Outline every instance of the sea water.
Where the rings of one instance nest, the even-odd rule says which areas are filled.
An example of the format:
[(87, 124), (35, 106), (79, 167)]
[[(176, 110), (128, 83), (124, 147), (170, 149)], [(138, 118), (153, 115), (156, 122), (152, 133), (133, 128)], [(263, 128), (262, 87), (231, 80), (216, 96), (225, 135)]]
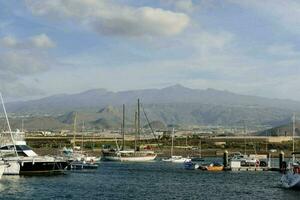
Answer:
[(162, 162), (136, 163), (102, 162), (97, 170), (93, 171), (86, 171), (67, 173), (66, 175), (46, 176), (3, 176), (0, 182), (0, 199), (108, 199), (112, 200), (117, 199), (195, 199), (296, 199), (300, 200), (300, 191), (287, 190), (282, 188), (280, 184), (281, 173), (277, 172), (211, 172), (196, 170), (185, 170), (182, 164), (177, 164)]

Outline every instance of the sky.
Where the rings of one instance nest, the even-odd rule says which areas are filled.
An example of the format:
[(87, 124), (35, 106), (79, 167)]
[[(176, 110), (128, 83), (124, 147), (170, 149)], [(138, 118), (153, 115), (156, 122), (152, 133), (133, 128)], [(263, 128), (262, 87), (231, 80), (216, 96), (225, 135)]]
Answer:
[(100, 88), (117, 91), (153, 88), (161, 88), (177, 84), (196, 89), (213, 88), (243, 94), (275, 98), (300, 100), (300, 36), (300, 1), (294, 0), (135, 0), (0, 0), (0, 90), (8, 100), (20, 100), (33, 99), (60, 93), (75, 93), (91, 89)]

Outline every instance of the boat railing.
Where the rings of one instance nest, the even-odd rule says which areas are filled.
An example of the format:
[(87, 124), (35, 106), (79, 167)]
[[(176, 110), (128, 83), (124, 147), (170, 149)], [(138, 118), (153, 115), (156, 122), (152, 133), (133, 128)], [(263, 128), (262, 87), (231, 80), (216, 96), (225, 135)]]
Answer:
[[(9, 132), (4, 132), (0, 133), (0, 146), (6, 145), (7, 144), (11, 144), (13, 142), (11, 138), (11, 136)], [(14, 141), (25, 141), (25, 133), (21, 132), (14, 132), (12, 133)]]

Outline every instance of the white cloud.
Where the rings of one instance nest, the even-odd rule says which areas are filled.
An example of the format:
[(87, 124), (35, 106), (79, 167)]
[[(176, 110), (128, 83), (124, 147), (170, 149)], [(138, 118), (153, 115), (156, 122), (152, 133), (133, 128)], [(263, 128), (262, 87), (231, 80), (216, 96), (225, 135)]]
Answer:
[(41, 35), (37, 35), (30, 38), (31, 42), (32, 42), (33, 46), (40, 48), (51, 48), (55, 47), (55, 43), (45, 34), (39, 34)]
[(14, 51), (11, 51), (1, 54), (0, 59), (0, 71), (14, 73), (12, 74), (19, 75), (21, 74), (26, 75), (31, 75), (29, 74), (35, 73), (46, 70), (48, 66), (47, 65), (38, 55), (34, 55), (30, 53), (26, 52)]
[(17, 46), (17, 42), (18, 43), (15, 37), (11, 36), (6, 36), (0, 40), (1, 44), (4, 46), (9, 47), (13, 47)]
[(45, 93), (41, 90), (33, 87), (29, 87), (21, 82), (19, 81), (12, 82), (10, 81), (8, 82), (1, 82), (0, 89), (4, 96), (6, 101), (14, 100), (18, 99), (19, 100), (26, 100), (28, 96), (29, 97), (45, 95)]
[(92, 0), (45, 0), (41, 1), (37, 0), (26, 0), (27, 5), (33, 14), (42, 16), (59, 17), (67, 18), (72, 20), (75, 22), (81, 22), (81, 24), (90, 27), (98, 33), (110, 35), (131, 36), (169, 36), (178, 34), (184, 30), (188, 25), (190, 20), (188, 16), (182, 13), (174, 12), (158, 8), (146, 7), (139, 7), (139, 8), (116, 4), (111, 1), (104, 0), (100, 1)]
[(21, 40), (20, 40), (15, 37), (11, 35), (6, 36), (2, 38), (0, 38), (0, 47), (2, 46), (7, 48), (24, 49), (31, 49), (33, 48), (46, 49), (55, 47), (56, 45), (47, 35), (43, 33), (44, 34), (35, 35), (25, 39)]
[(54, 47), (54, 44), (48, 36), (44, 34), (40, 34), (42, 35), (38, 35), (23, 39), (18, 39), (15, 37), (9, 35), (0, 39), (0, 90), (6, 95), (10, 97), (16, 97), (36, 95), (40, 95), (41, 91), (36, 89), (35, 86), (27, 87), (23, 82), (24, 77), (29, 77), (35, 74), (47, 71), (51, 65), (54, 61), (49, 59), (46, 51), (41, 51), (41, 49), (46, 49)]

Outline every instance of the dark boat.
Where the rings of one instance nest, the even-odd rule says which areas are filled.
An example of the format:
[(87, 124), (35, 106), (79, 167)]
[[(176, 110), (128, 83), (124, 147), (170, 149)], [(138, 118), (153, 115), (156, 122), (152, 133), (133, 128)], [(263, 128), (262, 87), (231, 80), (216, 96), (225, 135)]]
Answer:
[[(8, 167), (5, 169), (4, 174), (18, 174), (22, 175), (29, 174), (52, 174), (63, 173), (66, 168), (70, 163), (62, 158), (53, 157), (49, 156), (38, 156), (31, 148), (26, 145), (25, 141), (15, 141), (16, 145), (10, 145), (12, 144), (4, 145), (0, 146), (0, 154), (4, 155), (3, 160), (4, 162), (8, 163)], [(16, 151), (13, 150), (15, 147)]]
[(71, 162), (67, 169), (70, 170), (89, 170), (96, 169), (98, 168), (98, 164), (93, 163), (84, 161), (76, 161), (78, 160)]
[(0, 149), (0, 154), (3, 160), (8, 166), (4, 170), (4, 174), (43, 174), (47, 173), (48, 174), (59, 173), (63, 173), (68, 164), (68, 162), (62, 158), (59, 158), (47, 156), (38, 156), (30, 147), (29, 148), (24, 140), (25, 136), (24, 132), (17, 131), (13, 133), (11, 129), (4, 102), (3, 98), (0, 92), (0, 97), (7, 125), (9, 131), (5, 133), (5, 132), (1, 134)]

